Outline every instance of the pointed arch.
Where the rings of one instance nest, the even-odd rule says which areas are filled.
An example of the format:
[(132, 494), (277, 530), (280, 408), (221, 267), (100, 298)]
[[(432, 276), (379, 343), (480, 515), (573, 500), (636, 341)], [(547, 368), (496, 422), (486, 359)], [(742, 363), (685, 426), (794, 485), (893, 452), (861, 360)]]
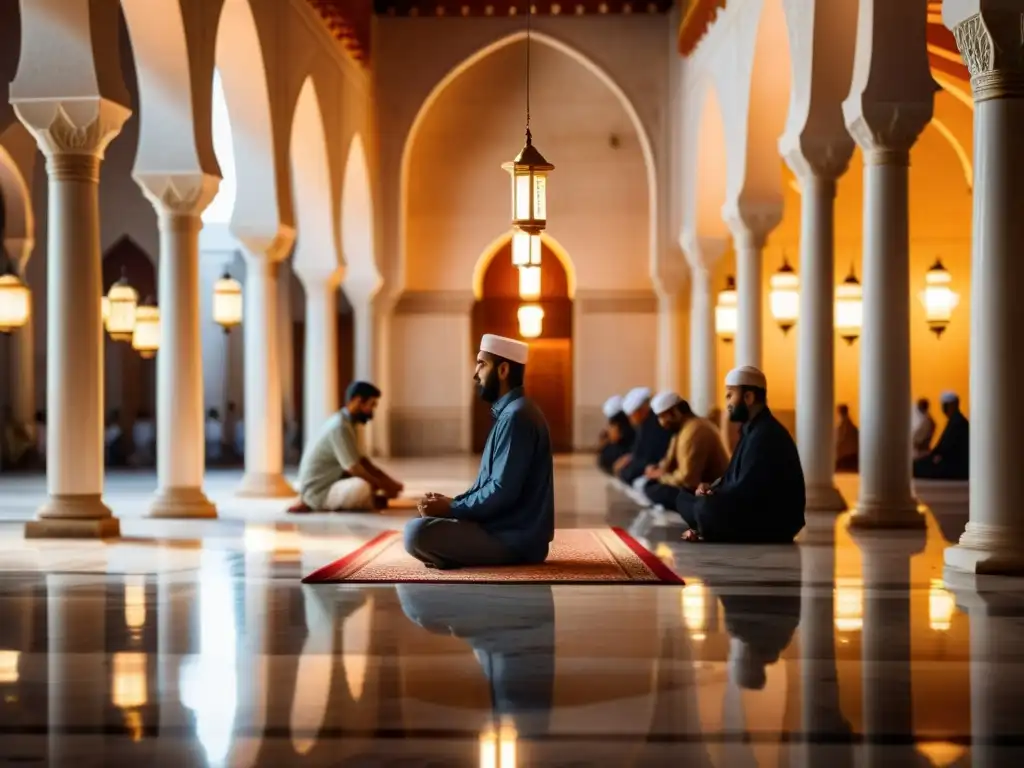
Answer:
[(343, 176), (340, 218), (341, 248), (346, 269), (346, 283), (358, 285), (371, 296), (378, 290), (383, 280), (378, 268), (374, 232), (374, 211), (372, 190), (365, 146), (361, 134), (355, 133), (350, 143)]
[(5, 239), (34, 240), (35, 228), (34, 213), (29, 186), (20, 169), (5, 147), (0, 144), (0, 193), (2, 197), (4, 221), (3, 235)]
[(330, 168), (323, 117), (315, 84), (309, 75), (300, 90), (293, 117), (290, 144), (290, 158), (292, 193), (294, 201), (298, 242), (294, 257), (294, 269), (300, 276), (313, 275), (325, 277), (336, 272), (341, 264), (338, 248), (336, 220), (334, 215)]

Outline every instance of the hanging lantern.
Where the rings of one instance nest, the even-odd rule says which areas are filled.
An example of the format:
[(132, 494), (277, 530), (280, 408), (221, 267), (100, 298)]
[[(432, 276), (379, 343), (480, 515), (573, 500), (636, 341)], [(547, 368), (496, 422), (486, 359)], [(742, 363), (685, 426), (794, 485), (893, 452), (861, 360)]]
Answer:
[(951, 275), (945, 268), (939, 258), (935, 262), (926, 274), (925, 279), (926, 287), (919, 296), (925, 308), (926, 320), (930, 329), (939, 338), (950, 322), (952, 313), (959, 302), (959, 296), (951, 288)]
[(15, 330), (24, 326), (28, 321), (30, 313), (30, 292), (28, 288), (14, 271), (9, 263), (0, 275), (0, 333), (9, 334)]
[(160, 340), (160, 317), (159, 310), (150, 296), (146, 301), (137, 307), (134, 330), (132, 338), (132, 346), (140, 355), (144, 359), (150, 359), (154, 357), (159, 348)]
[(772, 315), (785, 335), (796, 324), (799, 312), (799, 278), (783, 254), (783, 262), (781, 268), (770, 278), (770, 304)]
[(529, 304), (520, 306), (517, 313), (520, 335), (524, 338), (537, 338), (542, 334), (543, 326), (544, 311), (539, 305), (533, 304)]
[(715, 310), (715, 328), (718, 335), (724, 342), (729, 343), (735, 338), (738, 322), (738, 308), (735, 278), (730, 275), (726, 281), (726, 288), (720, 292)]
[(106, 330), (114, 341), (132, 342), (136, 320), (136, 312), (138, 304), (138, 293), (128, 282), (124, 269), (122, 267), (122, 274), (120, 279), (112, 285), (107, 295), (108, 305), (106, 324)]
[(243, 305), (242, 284), (225, 271), (221, 278), (214, 284), (213, 307), (213, 317), (215, 322), (222, 326), (225, 333), (229, 333), (232, 328), (241, 324), (243, 317)]
[(541, 295), (541, 267), (537, 266), (518, 267), (519, 275), (519, 295), (521, 299), (528, 301), (534, 301), (539, 299)]
[(512, 255), (513, 265), (518, 267), (537, 266), (541, 264), (542, 245), (540, 234), (530, 233), (518, 229), (513, 233), (512, 244)]
[(851, 264), (850, 273), (836, 289), (835, 294), (835, 327), (840, 336), (848, 345), (852, 345), (860, 336), (863, 320), (862, 288)]

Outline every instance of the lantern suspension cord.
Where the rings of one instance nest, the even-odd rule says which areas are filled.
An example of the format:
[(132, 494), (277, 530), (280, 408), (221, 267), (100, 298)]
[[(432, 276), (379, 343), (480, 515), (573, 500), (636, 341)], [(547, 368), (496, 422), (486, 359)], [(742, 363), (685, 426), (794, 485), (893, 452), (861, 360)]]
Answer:
[(528, 3), (527, 10), (526, 58), (526, 127), (527, 143), (530, 143), (531, 136), (530, 133), (530, 62), (532, 5)]

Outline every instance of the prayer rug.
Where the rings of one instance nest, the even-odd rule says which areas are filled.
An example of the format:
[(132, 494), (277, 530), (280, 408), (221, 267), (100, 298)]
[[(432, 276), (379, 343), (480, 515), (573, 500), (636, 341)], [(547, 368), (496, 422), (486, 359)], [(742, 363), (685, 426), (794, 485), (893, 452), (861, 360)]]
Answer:
[(661, 584), (682, 585), (684, 581), (653, 554), (620, 528), (556, 530), (547, 561), (539, 565), (530, 565), (439, 570), (426, 567), (405, 552), (401, 531), (384, 532), (353, 552), (307, 576), (303, 583), (443, 583), (452, 582), (498, 584), (531, 583), (564, 584)]

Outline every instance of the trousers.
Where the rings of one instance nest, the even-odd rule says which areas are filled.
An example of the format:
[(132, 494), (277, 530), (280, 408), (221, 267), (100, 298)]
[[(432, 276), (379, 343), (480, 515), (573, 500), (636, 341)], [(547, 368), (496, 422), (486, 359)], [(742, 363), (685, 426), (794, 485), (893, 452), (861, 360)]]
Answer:
[(416, 518), (405, 525), (404, 537), (405, 548), (410, 555), (428, 565), (441, 569), (452, 569), (464, 567), (478, 567), (521, 564), (522, 560), (518, 555), (475, 523), (447, 518), (428, 518)]

